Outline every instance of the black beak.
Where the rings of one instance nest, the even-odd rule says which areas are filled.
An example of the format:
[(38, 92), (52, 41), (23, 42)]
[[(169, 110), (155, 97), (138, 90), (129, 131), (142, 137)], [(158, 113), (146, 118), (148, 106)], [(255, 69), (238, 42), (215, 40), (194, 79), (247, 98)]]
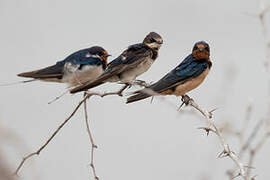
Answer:
[(104, 56), (106, 57), (113, 56), (109, 54), (108, 54)]
[(159, 41), (156, 43), (160, 44), (163, 44), (163, 41)]

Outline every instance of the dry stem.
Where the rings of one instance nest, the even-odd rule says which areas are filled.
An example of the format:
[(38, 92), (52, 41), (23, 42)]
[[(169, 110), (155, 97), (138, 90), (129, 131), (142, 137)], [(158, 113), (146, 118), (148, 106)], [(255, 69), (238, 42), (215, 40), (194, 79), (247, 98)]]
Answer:
[[(93, 174), (95, 179), (98, 180), (99, 178), (97, 176), (94, 163), (94, 151), (96, 147), (97, 149), (97, 147), (94, 142), (92, 134), (90, 128), (88, 120), (87, 109), (87, 103), (88, 102), (84, 101), (84, 107), (85, 119), (87, 131), (90, 141), (91, 145), (91, 155), (90, 153), (91, 160), (90, 165), (92, 169)], [(84, 97), (88, 95), (85, 92)]]
[[(16, 170), (15, 169), (14, 175), (18, 175), (18, 173), (24, 164), (27, 160), (35, 155), (39, 155), (44, 148), (49, 144), (56, 135), (64, 126), (75, 114), (80, 107), (86, 100), (92, 96), (98, 96), (103, 97), (111, 95), (115, 95), (122, 96), (122, 94), (123, 90), (127, 88), (127, 86), (122, 87), (119, 91), (113, 92), (104, 93), (92, 92), (85, 92), (84, 98), (80, 101), (68, 118), (65, 119), (59, 126), (56, 130), (44, 144), (36, 151), (27, 155), (28, 156), (23, 157), (23, 158)], [(94, 166), (91, 160), (91, 166), (94, 170)], [(91, 156), (92, 158), (93, 156), (93, 152)], [(87, 119), (87, 114), (86, 116), (86, 121)], [(97, 180), (96, 174), (95, 177)]]
[(238, 176), (242, 176), (241, 177), (246, 180), (248, 179), (243, 163), (241, 162), (240, 161), (237, 155), (230, 149), (229, 145), (226, 141), (221, 132), (214, 122), (215, 121), (211, 121), (213, 109), (212, 111), (208, 111), (204, 110), (192, 99), (189, 96), (185, 95), (182, 99), (183, 103), (185, 103), (185, 104), (193, 107), (201, 113), (205, 118), (207, 122), (208, 126), (207, 127), (199, 128), (206, 130), (208, 134), (211, 131), (215, 133), (218, 137), (220, 142), (224, 149), (219, 155), (218, 157), (230, 157), (237, 166), (238, 167), (240, 172), (239, 172)]

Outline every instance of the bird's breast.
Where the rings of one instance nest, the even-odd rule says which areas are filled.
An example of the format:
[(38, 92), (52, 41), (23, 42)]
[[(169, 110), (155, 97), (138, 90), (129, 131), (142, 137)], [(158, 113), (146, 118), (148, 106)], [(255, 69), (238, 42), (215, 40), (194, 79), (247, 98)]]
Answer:
[(65, 72), (64, 75), (63, 81), (69, 84), (70, 87), (82, 84), (86, 82), (89, 82), (94, 80), (104, 72), (102, 65), (86, 65), (81, 69), (76, 69), (78, 70), (71, 72), (73, 73)]
[(189, 80), (184, 83), (178, 85), (172, 90), (167, 90), (167, 92), (163, 92), (163, 94), (173, 94), (177, 96), (181, 96), (186, 94), (188, 92), (194, 89), (200, 85), (204, 80), (208, 74), (209, 72), (209, 68), (207, 68), (203, 73), (196, 77)]
[(121, 74), (121, 81), (124, 82), (129, 82), (133, 80), (138, 76), (142, 74), (148, 70), (150, 68), (154, 61), (152, 58), (148, 57), (146, 59), (135, 67), (126, 71)]

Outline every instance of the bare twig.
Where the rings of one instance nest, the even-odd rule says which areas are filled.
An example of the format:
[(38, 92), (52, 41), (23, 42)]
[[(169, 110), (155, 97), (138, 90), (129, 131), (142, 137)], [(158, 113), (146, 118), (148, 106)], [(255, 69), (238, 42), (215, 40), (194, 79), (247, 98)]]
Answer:
[[(260, 0), (260, 12), (258, 16), (259, 19), (261, 24), (262, 33), (264, 37), (266, 50), (266, 56), (264, 64), (265, 69), (267, 73), (269, 73), (270, 55), (270, 42), (267, 37), (268, 34), (267, 33), (265, 22), (265, 17), (268, 11), (269, 13), (270, 9), (270, 5), (266, 6), (265, 5), (262, 0), (261, 2)], [(268, 138), (269, 138), (270, 134), (269, 126), (270, 122), (270, 102), (268, 102), (268, 112), (267, 117), (264, 122), (267, 129), (260, 141), (257, 143), (253, 149), (251, 147), (250, 152), (250, 154), (248, 164), (248, 166), (252, 166), (253, 165), (255, 156), (258, 152), (263, 146)], [(270, 96), (270, 84), (269, 75), (266, 77), (268, 77), (267, 82), (268, 80), (268, 96)], [(247, 175), (250, 176), (250, 169), (247, 170)], [(251, 178), (255, 180), (255, 176)]]
[(249, 147), (252, 142), (255, 138), (256, 136), (263, 124), (263, 120), (261, 120), (261, 122), (260, 120), (254, 128), (252, 132), (248, 138), (247, 139), (245, 143), (244, 142), (241, 148), (239, 153), (239, 157), (241, 158), (243, 154)]
[(245, 134), (249, 124), (251, 117), (253, 106), (252, 108), (252, 103), (251, 101), (247, 107), (246, 112), (246, 113), (244, 121), (245, 121), (243, 124), (243, 126), (239, 133), (238, 133), (240, 141), (240, 142), (243, 146), (244, 142), (244, 140)]
[[(94, 163), (94, 151), (96, 147), (97, 149), (97, 145), (95, 145), (92, 134), (90, 128), (88, 120), (87, 109), (87, 103), (88, 102), (84, 101), (84, 107), (85, 119), (87, 131), (90, 141), (91, 145), (91, 160), (90, 165), (92, 169), (93, 174), (95, 179), (98, 180), (99, 178), (97, 176)], [(85, 92), (84, 97), (88, 95)]]
[[(266, 141), (270, 136), (270, 132), (268, 131), (269, 132), (265, 132), (265, 133), (261, 140), (256, 144), (255, 148), (251, 149), (250, 151), (250, 155), (248, 163), (248, 166), (251, 167), (253, 165), (255, 156), (258, 152), (263, 146), (266, 142)], [(250, 169), (248, 169), (247, 172), (247, 176), (250, 176)]]
[(58, 100), (69, 92), (69, 89), (67, 90), (53, 99), (54, 100), (49, 101), (48, 104), (51, 104)]
[[(246, 118), (247, 122), (244, 122), (244, 125), (242, 129), (237, 135), (239, 136), (241, 144), (239, 155), (238, 157), (241, 159), (246, 151), (249, 150), (249, 159), (248, 166), (246, 167), (252, 167), (254, 160), (255, 155), (258, 151), (263, 145), (269, 136), (269, 130), (268, 130), (254, 148), (251, 147), (251, 144), (254, 140), (264, 123), (267, 127), (268, 122), (270, 119), (270, 108), (268, 108), (268, 116), (264, 121), (262, 120), (257, 123), (252, 132), (246, 140), (244, 142), (245, 133), (249, 122), (252, 109), (251, 104), (250, 104), (247, 110), (247, 113)], [(266, 58), (264, 61), (264, 67), (267, 73), (269, 73), (270, 55), (270, 42), (267, 37), (267, 32), (265, 24), (265, 19), (266, 13), (270, 11), (270, 6), (265, 6), (265, 5), (261, 0), (260, 2), (260, 11), (256, 16), (260, 21), (262, 33), (263, 34), (266, 46)], [(251, 172), (251, 168), (247, 168), (246, 176), (246, 177), (250, 178)], [(268, 94), (270, 97), (270, 83), (269, 79), (267, 79), (268, 83)], [(228, 173), (229, 177), (233, 177), (231, 175), (233, 171), (234, 170), (229, 170)], [(251, 180), (255, 179), (256, 176), (252, 176)], [(270, 107), (270, 103), (268, 103), (268, 107)]]
[(73, 116), (77, 111), (83, 102), (89, 97), (91, 96), (89, 95), (88, 95), (84, 97), (75, 108), (73, 112), (71, 113), (69, 117), (65, 119), (65, 121), (61, 124), (60, 125), (47, 141), (35, 152), (31, 153), (23, 158), (23, 159), (17, 168), (14, 174), (17, 175), (18, 175), (18, 173), (21, 168), (25, 162), (26, 160), (35, 155), (39, 155), (42, 150), (46, 147), (55, 136), (64, 126)]
[(201, 113), (205, 118), (207, 122), (208, 126), (204, 128), (203, 129), (207, 131), (208, 134), (210, 131), (215, 133), (218, 137), (222, 146), (223, 146), (224, 150), (220, 153), (219, 157), (230, 157), (237, 166), (239, 169), (239, 176), (246, 180), (248, 179), (246, 175), (246, 172), (243, 163), (241, 162), (240, 161), (237, 155), (230, 149), (229, 145), (225, 140), (221, 132), (214, 122), (215, 121), (211, 121), (212, 116), (212, 112), (210, 111), (203, 110), (194, 100), (189, 97), (190, 96), (185, 95), (182, 99), (182, 100), (185, 104), (193, 107)]
[(90, 97), (96, 95), (94, 96), (106, 97), (104, 96), (115, 95), (122, 96), (123, 89), (122, 87), (119, 91), (115, 92), (102, 93), (96, 92), (85, 92), (85, 96), (84, 97), (78, 104), (68, 118), (64, 119), (66, 120), (61, 124), (60, 125), (56, 130), (50, 137), (38, 150), (34, 152), (29, 154), (23, 158), (16, 170), (15, 169), (14, 175), (18, 175), (19, 170), (21, 169), (23, 165), (27, 160), (35, 155), (39, 155), (42, 150), (46, 147), (55, 136), (64, 126), (74, 115), (82, 104)]

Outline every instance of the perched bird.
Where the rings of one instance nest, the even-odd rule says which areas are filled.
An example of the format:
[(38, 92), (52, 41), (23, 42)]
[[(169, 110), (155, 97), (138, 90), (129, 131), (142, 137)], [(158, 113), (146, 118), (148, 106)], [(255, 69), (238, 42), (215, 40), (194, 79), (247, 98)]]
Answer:
[(136, 77), (147, 71), (156, 59), (158, 56), (158, 52), (163, 42), (162, 37), (158, 34), (154, 32), (150, 32), (144, 39), (142, 43), (136, 44), (130, 46), (118, 57), (108, 64), (108, 67), (103, 74), (98, 77), (95, 81), (88, 82), (80, 86), (76, 87), (69, 92), (74, 93), (81, 91), (84, 91), (102, 84), (106, 82), (116, 82), (120, 81), (126, 84), (125, 88), (128, 84), (132, 84)]
[(18, 74), (18, 76), (37, 79), (38, 80), (53, 82), (67, 83), (71, 87), (76, 86), (95, 79), (104, 72), (107, 66), (107, 57), (110, 56), (106, 50), (101, 47), (97, 46), (93, 46), (93, 47), (85, 49), (80, 50), (70, 55), (63, 60), (58, 62), (54, 65), (41, 69), (37, 70)]
[(184, 59), (179, 65), (167, 74), (161, 79), (155, 83), (146, 88), (142, 90), (138, 91), (133, 95), (127, 99), (127, 103), (130, 103), (147, 98), (153, 95), (158, 95), (156, 94), (164, 95), (168, 95), (183, 96), (188, 92), (199, 86), (203, 81), (207, 75), (212, 65), (212, 63), (209, 58), (210, 54), (210, 50), (209, 46), (205, 41), (201, 41), (196, 43), (195, 44), (191, 54)]

